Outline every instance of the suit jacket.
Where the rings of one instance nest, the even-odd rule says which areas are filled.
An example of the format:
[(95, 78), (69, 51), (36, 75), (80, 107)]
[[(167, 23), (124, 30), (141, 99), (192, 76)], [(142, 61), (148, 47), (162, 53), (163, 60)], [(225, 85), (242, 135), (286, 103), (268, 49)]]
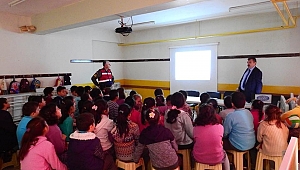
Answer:
[[(246, 100), (247, 102), (251, 102), (252, 99), (254, 99), (254, 95), (256, 94), (260, 94), (262, 89), (263, 84), (262, 83), (262, 74), (261, 70), (256, 67), (254, 67), (254, 68), (249, 76), (247, 81), (245, 85), (245, 90), (243, 91), (241, 88), (241, 84), (243, 77), (242, 75), (242, 77), (239, 84), (239, 90), (244, 92), (243, 93), (245, 94)], [(243, 75), (246, 73), (247, 69), (246, 69)]]

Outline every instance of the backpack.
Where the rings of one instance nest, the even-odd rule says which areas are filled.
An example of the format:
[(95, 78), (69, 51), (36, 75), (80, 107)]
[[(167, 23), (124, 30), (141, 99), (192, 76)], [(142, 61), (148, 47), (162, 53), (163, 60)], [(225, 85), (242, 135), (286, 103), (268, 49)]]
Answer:
[(42, 83), (38, 80), (34, 78), (33, 79), (30, 85), (30, 90), (35, 92), (36, 90), (36, 88), (40, 88), (41, 84)]
[(60, 77), (57, 77), (56, 81), (55, 82), (55, 86), (62, 86), (63, 84), (63, 82)]
[(70, 76), (66, 75), (65, 75), (64, 76), (64, 85), (71, 85), (71, 82), (70, 79), (71, 81)]
[(21, 78), (20, 86), (19, 90), (20, 88), (20, 93), (29, 92), (30, 92), (30, 84), (28, 80), (24, 78), (22, 80)]
[(9, 89), (9, 94), (18, 94), (19, 93), (19, 89), (20, 83), (16, 81), (15, 82), (15, 78), (10, 82)]
[(1, 81), (0, 79), (0, 90), (1, 90), (0, 94), (5, 95), (8, 93), (7, 88), (7, 86), (5, 78), (4, 77)]

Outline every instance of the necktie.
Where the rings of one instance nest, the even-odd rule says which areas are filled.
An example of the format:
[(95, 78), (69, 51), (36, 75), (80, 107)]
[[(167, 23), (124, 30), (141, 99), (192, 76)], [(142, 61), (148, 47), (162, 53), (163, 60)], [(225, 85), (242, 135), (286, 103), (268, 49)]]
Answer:
[(247, 80), (248, 77), (250, 72), (250, 69), (247, 69), (247, 73), (246, 71), (245, 76), (243, 83), (243, 85), (242, 85), (245, 90), (245, 87)]

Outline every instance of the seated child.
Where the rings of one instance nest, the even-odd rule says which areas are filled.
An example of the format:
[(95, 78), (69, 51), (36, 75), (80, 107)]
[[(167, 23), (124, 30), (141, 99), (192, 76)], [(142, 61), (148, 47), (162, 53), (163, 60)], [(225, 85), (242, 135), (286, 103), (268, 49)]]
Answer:
[(103, 163), (104, 156), (105, 156), (101, 146), (100, 141), (93, 132), (95, 128), (94, 116), (90, 113), (82, 113), (84, 114), (80, 114), (77, 118), (77, 129), (79, 129), (70, 135), (70, 139), (68, 151), (68, 159), (67, 157), (68, 166), (69, 170), (102, 170), (104, 162)]
[(134, 154), (134, 162), (138, 162), (142, 154), (145, 147), (149, 148), (149, 154), (150, 158), (153, 168), (158, 170), (175, 169), (179, 166), (178, 156), (177, 154), (178, 148), (173, 135), (170, 130), (166, 128), (162, 125), (159, 125), (158, 123), (160, 116), (159, 111), (155, 109), (148, 109), (145, 116), (149, 124), (149, 126), (142, 131), (139, 139), (139, 143)]
[(44, 119), (40, 117), (32, 118), (28, 123), (26, 127), (27, 128), (22, 140), (21, 146), (19, 154), (20, 158), (21, 168), (23, 170), (48, 170), (52, 169), (63, 170), (67, 170), (67, 168), (58, 158), (55, 152), (54, 146), (51, 142), (47, 141), (46, 135), (49, 129), (47, 124)]
[(258, 127), (257, 138), (258, 142), (260, 142), (259, 151), (260, 152), (266, 155), (271, 156), (282, 156), (284, 151), (287, 149), (288, 143), (287, 143), (289, 131), (287, 127), (282, 123), (280, 118), (281, 112), (279, 108), (277, 106), (273, 105), (269, 105), (266, 109), (265, 111), (266, 117), (264, 121), (260, 123)]
[[(62, 116), (59, 121), (59, 125), (58, 125), (63, 134), (66, 136), (66, 141), (69, 141), (69, 137), (72, 132), (73, 134), (73, 120), (75, 109), (75, 104), (73, 99), (69, 99), (66, 97), (67, 98), (64, 98), (61, 104), (61, 110)], [(73, 96), (69, 96), (67, 97), (72, 97)]]

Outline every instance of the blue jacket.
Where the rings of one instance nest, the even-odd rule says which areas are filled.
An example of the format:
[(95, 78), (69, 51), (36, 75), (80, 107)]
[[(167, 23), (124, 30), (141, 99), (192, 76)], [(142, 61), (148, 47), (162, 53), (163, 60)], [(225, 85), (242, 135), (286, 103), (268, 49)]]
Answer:
[(18, 125), (16, 133), (17, 133), (17, 137), (19, 146), (20, 149), (21, 147), (21, 141), (23, 136), (26, 131), (26, 127), (28, 123), (32, 118), (33, 117), (28, 116), (24, 116), (19, 123), (19, 125)]

